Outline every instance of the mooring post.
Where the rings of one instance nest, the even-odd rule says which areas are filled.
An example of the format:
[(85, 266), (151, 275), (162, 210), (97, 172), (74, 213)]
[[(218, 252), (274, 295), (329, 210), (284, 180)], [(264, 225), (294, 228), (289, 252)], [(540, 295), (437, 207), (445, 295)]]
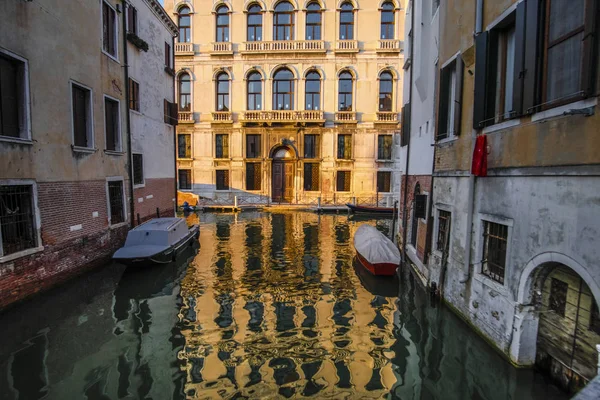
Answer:
[(353, 203), (353, 205), (357, 205), (356, 196), (354, 196), (352, 201)]
[(238, 206), (238, 199), (237, 195), (235, 196), (234, 197), (234, 207), (237, 208)]
[(160, 218), (160, 212), (158, 207), (157, 206), (156, 211), (157, 218)]
[(598, 375), (600, 375), (600, 345), (596, 345), (596, 349), (598, 353)]
[(137, 224), (140, 225), (141, 223), (140, 215), (141, 214), (137, 213)]
[(319, 196), (317, 200), (318, 200), (318, 210), (320, 213), (321, 207), (321, 197)]

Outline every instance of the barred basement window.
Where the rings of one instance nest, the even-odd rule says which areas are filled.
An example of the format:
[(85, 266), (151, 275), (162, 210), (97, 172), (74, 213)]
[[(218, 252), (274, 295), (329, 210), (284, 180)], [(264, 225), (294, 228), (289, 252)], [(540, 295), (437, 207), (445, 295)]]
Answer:
[(178, 134), (178, 158), (191, 158), (191, 135), (189, 134)]
[(229, 171), (227, 170), (217, 170), (216, 173), (216, 190), (229, 190)]
[(443, 251), (447, 249), (447, 244), (449, 239), (449, 235), (451, 226), (451, 213), (443, 210), (439, 210), (438, 217), (438, 231), (436, 247), (437, 251)]
[(338, 135), (338, 146), (337, 159), (345, 159), (347, 160), (352, 159), (352, 135), (347, 134)]
[(132, 154), (133, 160), (133, 179), (134, 185), (143, 185), (144, 183), (143, 157), (143, 155), (141, 154)]
[(549, 302), (549, 309), (555, 312), (560, 316), (564, 318), (567, 299), (568, 288), (568, 284), (562, 281), (555, 278), (551, 278), (551, 284)]
[(179, 170), (178, 171), (178, 186), (180, 190), (191, 190), (192, 186), (192, 183), (191, 170), (187, 169), (181, 169)]
[(351, 171), (338, 171), (337, 174), (336, 187), (336, 191), (341, 192), (349, 192), (350, 190), (351, 176)]
[(246, 190), (262, 190), (261, 179), (261, 163), (246, 163)]
[(34, 221), (33, 200), (33, 190), (31, 185), (10, 185), (8, 186), (0, 186), (0, 235), (1, 241), (0, 252), (0, 256), (4, 256), (22, 251), (31, 248), (36, 247), (36, 238)]
[(318, 158), (319, 152), (318, 154), (319, 144), (319, 136), (311, 134), (304, 136), (304, 158), (312, 159)]
[(387, 171), (378, 171), (377, 174), (377, 192), (390, 192), (391, 190), (391, 172)]
[(392, 135), (378, 135), (378, 153), (377, 160), (392, 160), (392, 149), (393, 139)]
[(319, 163), (304, 163), (304, 191), (319, 191), (319, 176), (320, 178), (319, 169)]
[(139, 84), (139, 83), (130, 78), (129, 79), (129, 88), (128, 86), (130, 102), (129, 103), (129, 109), (140, 112)]
[(261, 154), (261, 135), (246, 135), (246, 158), (260, 158)]
[(215, 157), (218, 158), (229, 158), (229, 140), (228, 142), (229, 136), (226, 134), (217, 134), (215, 138)]
[(504, 283), (506, 255), (507, 245), (508, 227), (500, 224), (484, 221), (484, 231), (483, 236), (484, 242), (482, 266), (482, 273), (494, 280), (502, 284)]
[(113, 225), (124, 222), (125, 220), (124, 206), (123, 189), (123, 181), (108, 181), (109, 208), (110, 224)]

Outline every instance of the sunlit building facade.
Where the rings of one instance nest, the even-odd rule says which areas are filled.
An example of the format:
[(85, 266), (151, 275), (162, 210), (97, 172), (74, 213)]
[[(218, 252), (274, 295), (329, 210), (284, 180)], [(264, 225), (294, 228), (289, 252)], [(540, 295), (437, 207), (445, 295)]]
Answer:
[(178, 127), (178, 188), (211, 199), (231, 199), (235, 196), (251, 197), (260, 202), (273, 201), (292, 203), (314, 202), (318, 198), (341, 201), (374, 199), (377, 193), (381, 202), (389, 202), (397, 196), (400, 171), (399, 154), (400, 137), (399, 124), (402, 93), (401, 67), (403, 62), (404, 2), (394, 0), (357, 3), (352, 1), (309, 1), (302, 3), (291, 1), (185, 1), (167, 0), (165, 6), (179, 26), (179, 36), (175, 45), (175, 70), (177, 79)]

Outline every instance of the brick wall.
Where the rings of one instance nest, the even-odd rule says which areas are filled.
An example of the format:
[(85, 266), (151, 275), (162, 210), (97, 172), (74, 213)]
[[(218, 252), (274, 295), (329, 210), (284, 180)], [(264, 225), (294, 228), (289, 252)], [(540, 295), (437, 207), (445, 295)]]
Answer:
[(134, 209), (136, 221), (138, 213), (141, 221), (144, 221), (156, 217), (156, 209), (159, 208), (161, 217), (169, 217), (174, 215), (174, 205), (173, 200), (175, 197), (175, 178), (156, 178), (154, 179), (146, 179), (144, 187), (134, 188)]

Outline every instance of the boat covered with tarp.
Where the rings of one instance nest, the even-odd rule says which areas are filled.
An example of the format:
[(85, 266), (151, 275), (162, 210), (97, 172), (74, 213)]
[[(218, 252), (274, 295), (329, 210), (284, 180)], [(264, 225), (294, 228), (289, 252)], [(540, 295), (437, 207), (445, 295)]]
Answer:
[(400, 263), (400, 253), (396, 245), (382, 233), (373, 226), (366, 224), (362, 224), (356, 231), (354, 237), (354, 246), (356, 250), (358, 259), (362, 265), (374, 275), (378, 275), (391, 276), (395, 274), (397, 268)]

